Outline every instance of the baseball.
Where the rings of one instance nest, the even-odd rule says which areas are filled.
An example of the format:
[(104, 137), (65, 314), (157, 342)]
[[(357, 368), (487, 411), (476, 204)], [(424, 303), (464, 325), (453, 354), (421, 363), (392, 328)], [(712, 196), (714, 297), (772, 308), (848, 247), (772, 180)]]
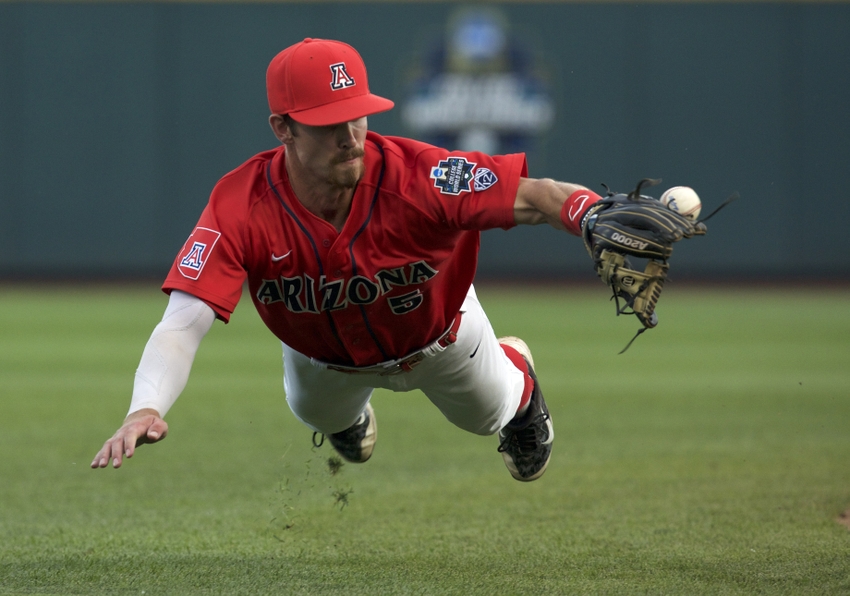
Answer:
[(691, 220), (697, 220), (701, 211), (701, 202), (699, 197), (695, 191), (691, 188), (686, 186), (677, 186), (669, 189), (661, 195), (660, 201), (670, 209)]

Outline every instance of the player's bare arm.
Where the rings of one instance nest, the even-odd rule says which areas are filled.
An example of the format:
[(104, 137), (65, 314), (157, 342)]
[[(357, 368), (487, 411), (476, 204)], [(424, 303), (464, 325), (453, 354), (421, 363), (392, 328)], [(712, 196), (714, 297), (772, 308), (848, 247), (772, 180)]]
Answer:
[(111, 460), (113, 468), (118, 468), (122, 465), (123, 457), (132, 457), (137, 446), (148, 443), (155, 443), (165, 438), (168, 431), (168, 426), (155, 409), (146, 408), (133, 412), (126, 417), (123, 424), (110, 439), (106, 441), (91, 463), (91, 468), (106, 468)]
[(561, 218), (561, 212), (564, 204), (571, 195), (577, 191), (587, 189), (583, 186), (573, 183), (561, 182), (546, 178), (539, 179), (521, 178), (519, 184), (514, 208), (515, 220), (517, 224), (536, 225), (546, 223), (560, 230), (566, 230)]

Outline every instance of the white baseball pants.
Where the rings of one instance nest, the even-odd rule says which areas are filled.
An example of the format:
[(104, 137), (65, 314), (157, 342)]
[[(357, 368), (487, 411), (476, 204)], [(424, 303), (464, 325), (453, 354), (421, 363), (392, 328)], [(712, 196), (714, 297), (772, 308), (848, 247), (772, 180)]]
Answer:
[(461, 309), (464, 313), (457, 335), (457, 341), (435, 355), (426, 358), (409, 372), (392, 375), (366, 374), (352, 374), (327, 369), (311, 362), (310, 358), (283, 344), (284, 374), (284, 387), (288, 404), (295, 416), (307, 426), (318, 432), (329, 434), (342, 431), (354, 424), (370, 399), (376, 387), (404, 393), (419, 388), (448, 420), (463, 430), (482, 435), (495, 434), (515, 416), (524, 388), (524, 374), (513, 365), (499, 345), (493, 329), (471, 286)]

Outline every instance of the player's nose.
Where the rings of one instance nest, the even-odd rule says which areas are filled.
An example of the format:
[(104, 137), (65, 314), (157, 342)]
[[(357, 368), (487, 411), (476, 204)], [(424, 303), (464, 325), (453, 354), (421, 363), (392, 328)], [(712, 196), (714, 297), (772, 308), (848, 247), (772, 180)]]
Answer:
[(336, 136), (339, 148), (350, 148), (356, 146), (357, 142), (355, 131), (355, 122), (346, 122), (338, 125), (336, 129)]

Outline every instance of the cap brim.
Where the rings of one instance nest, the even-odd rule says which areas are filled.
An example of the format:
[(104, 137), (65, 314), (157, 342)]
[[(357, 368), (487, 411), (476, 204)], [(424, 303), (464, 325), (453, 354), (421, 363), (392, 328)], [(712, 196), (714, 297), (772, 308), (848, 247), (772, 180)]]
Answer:
[(347, 122), (378, 113), (388, 111), (394, 107), (394, 102), (371, 93), (345, 99), (305, 110), (289, 112), (290, 116), (296, 121), (311, 126), (324, 126)]

